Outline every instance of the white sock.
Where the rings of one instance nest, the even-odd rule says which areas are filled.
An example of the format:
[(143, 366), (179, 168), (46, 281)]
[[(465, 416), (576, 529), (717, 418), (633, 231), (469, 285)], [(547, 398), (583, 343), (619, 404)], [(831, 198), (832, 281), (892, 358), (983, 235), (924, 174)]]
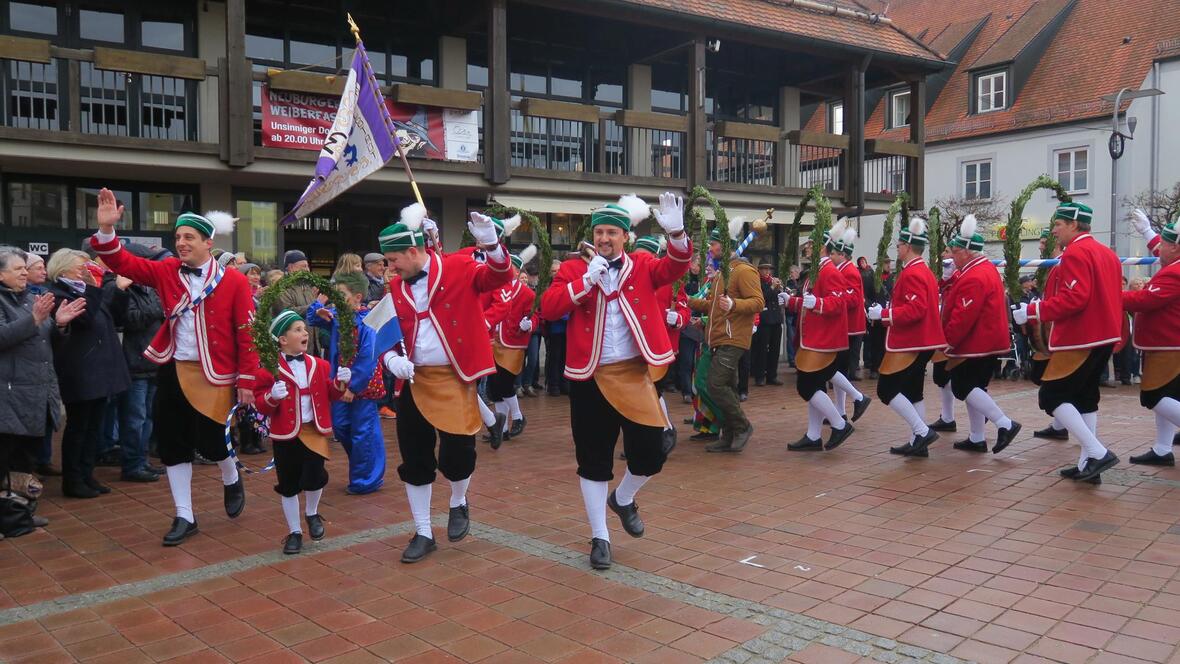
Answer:
[(983, 413), (976, 408), (971, 403), (967, 403), (966, 406), (969, 422), (969, 441), (974, 443), (983, 442), (985, 439), (986, 418)]
[(498, 401), (493, 404), (496, 413), (503, 414), (504, 416), (504, 423), (502, 427), (502, 431), (507, 431), (511, 422), (511, 418), (509, 417), (508, 404), (504, 401)]
[(192, 463), (183, 463), (165, 467), (177, 517), (183, 518), (191, 523), (195, 523), (193, 512), (191, 495)]
[(1054, 416), (1051, 423), (1051, 428), (1056, 431), (1060, 431), (1065, 430), (1064, 426), (1056, 416)]
[(1152, 448), (1158, 456), (1164, 456), (1172, 452), (1173, 440), (1177, 430), (1177, 426), (1170, 421), (1167, 417), (1162, 414), (1157, 412), (1155, 415), (1157, 433), (1155, 442)]
[(482, 398), (477, 398), (478, 405), (481, 419), (485, 427), (490, 428), (495, 424), (495, 415)]
[(954, 409), (955, 399), (952, 388), (949, 382), (940, 389), (941, 405), (940, 419), (946, 423), (954, 422)]
[[(853, 398), (853, 401), (859, 401), (863, 398), (863, 394), (857, 390), (851, 381), (841, 372), (836, 372), (832, 379), (832, 383), (837, 390)], [(843, 412), (842, 407), (840, 412)]]
[(217, 463), (221, 472), (223, 484), (227, 486), (234, 484), (238, 481), (239, 475), (235, 460), (231, 456), (218, 462)]
[(1081, 415), (1086, 425), (1090, 432), (1097, 436), (1098, 417), (1097, 412), (1093, 412), (1087, 413)]
[(466, 505), (466, 494), (471, 478), (469, 477), (462, 480), (450, 482), (451, 488), (451, 494), (449, 503), (449, 507), (454, 508)]
[(1165, 397), (1155, 406), (1153, 410), (1164, 417), (1175, 426), (1180, 427), (1180, 402), (1170, 397)]
[(809, 402), (821, 415), (827, 419), (833, 430), (842, 430), (845, 426), (845, 421), (842, 413), (837, 410), (836, 406), (826, 392), (822, 391), (817, 391), (811, 398)]
[(510, 421), (514, 421), (522, 419), (522, 413), (519, 404), (518, 396), (514, 395), (505, 399), (508, 406), (508, 411), (510, 415)]
[(904, 395), (898, 394), (889, 402), (888, 406), (896, 412), (911, 428), (914, 434), (920, 436), (925, 436), (930, 432), (922, 417), (911, 402)]
[(807, 407), (808, 419), (808, 426), (806, 434), (809, 439), (814, 440), (820, 440), (822, 436), (822, 432), (823, 416), (814, 405), (809, 402)]
[(630, 505), (639, 489), (650, 479), (650, 476), (638, 476), (634, 475), (628, 470), (615, 490), (616, 503), (621, 506)]
[(406, 491), (417, 534), (428, 538), (433, 539), (430, 515), (432, 484), (420, 485), (405, 484)]
[(282, 509), (287, 523), (289, 533), (301, 533), (298, 496), (293, 496), (289, 497), (283, 496), (281, 500)]
[[(1079, 470), (1084, 466), (1087, 457), (1098, 459), (1104, 458), (1107, 451), (1089, 427), (1084, 415), (1080, 414), (1075, 406), (1066, 402), (1056, 408), (1053, 414), (1064, 426), (1069, 432), (1074, 437), (1079, 441), (1083, 452)], [(1096, 412), (1094, 418), (1096, 422)]]
[(913, 402), (912, 404), (915, 410), (918, 414), (922, 422), (925, 422), (927, 417), (926, 407), (924, 399), (917, 402)]
[(305, 503), (305, 515), (310, 516), (318, 514), (318, 506), (322, 495), (323, 489), (312, 491), (304, 491)]
[(665, 418), (665, 424), (664, 429), (665, 431), (669, 430), (673, 428), (665, 401), (662, 395), (659, 398), (659, 402)]
[(581, 490), (586, 511), (593, 538), (597, 538), (609, 541), (609, 533), (606, 523), (606, 502), (609, 491), (609, 486), (607, 482), (598, 482), (579, 477)]
[(1004, 414), (1002, 410), (990, 395), (985, 391), (977, 387), (972, 390), (968, 395), (965, 401), (981, 413), (998, 427), (1006, 430), (1012, 426), (1012, 421)]

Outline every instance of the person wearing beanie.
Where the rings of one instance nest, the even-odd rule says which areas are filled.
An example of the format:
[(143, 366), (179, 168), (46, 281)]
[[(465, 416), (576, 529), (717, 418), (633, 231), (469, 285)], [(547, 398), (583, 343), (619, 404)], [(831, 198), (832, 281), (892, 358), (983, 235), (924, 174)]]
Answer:
[(1009, 418), (986, 390), (999, 364), (999, 358), (1012, 352), (1004, 286), (996, 269), (982, 252), (984, 248), (984, 237), (976, 232), (977, 224), (974, 215), (968, 214), (948, 246), (957, 274), (943, 300), (941, 315), (944, 335), (948, 345), (945, 351), (952, 392), (955, 398), (965, 402), (969, 420), (968, 439), (954, 443), (954, 449), (972, 452), (987, 452), (985, 425), (990, 420), (998, 429), (996, 442), (992, 449), (993, 454), (999, 454), (1013, 441), (1021, 429), (1021, 424)]
[(156, 289), (168, 318), (143, 355), (160, 365), (153, 426), (177, 513), (163, 542), (165, 546), (175, 546), (199, 532), (191, 497), (194, 451), (218, 464), (224, 489), (224, 507), (229, 518), (239, 517), (245, 506), (245, 489), (235, 462), (224, 445), (223, 426), (235, 401), (252, 406), (259, 362), (249, 330), (255, 308), (246, 277), (236, 270), (225, 270), (211, 257), (214, 235), (232, 232), (234, 218), (225, 212), (210, 212), (203, 215), (187, 212), (178, 216), (175, 226), (176, 257), (152, 262), (124, 250), (114, 230), (124, 211), (109, 188), (99, 192), (97, 214), (98, 231), (91, 239), (92, 246), (115, 273)]
[[(657, 301), (657, 289), (673, 283), (688, 271), (692, 253), (691, 241), (684, 230), (682, 199), (669, 192), (661, 195), (655, 219), (669, 237), (666, 256), (658, 259), (646, 252), (625, 253), (625, 244), (631, 228), (651, 216), (653, 210), (633, 194), (591, 212), (593, 251), (565, 259), (541, 300), (541, 318), (555, 322), (568, 315), (565, 375), (569, 380), (570, 418), (582, 496), (592, 536), (589, 562), (593, 569), (607, 569), (613, 564), (605, 513), (608, 506), (618, 515), (627, 534), (642, 538), (645, 529), (634, 498), (641, 487), (661, 470), (667, 457), (662, 444), (665, 417), (650, 373), (650, 366), (666, 366), (675, 360), (666, 329), (666, 306)], [(613, 476), (614, 452), (621, 431), (628, 470), (614, 491), (608, 491)]]
[(483, 313), (491, 334), (496, 373), (488, 379), (487, 391), (495, 412), (504, 416), (493, 420), (493, 426), (501, 426), (500, 432), (490, 431), (486, 438), (496, 450), (500, 442), (521, 435), (527, 422), (521, 411), (515, 387), (515, 380), (522, 370), (529, 341), (537, 320), (532, 308), (536, 298), (535, 293), (521, 278), (522, 267), (535, 257), (537, 247), (530, 245), (518, 255), (511, 255), (513, 281), (490, 294), (489, 305)]
[(309, 331), (304, 320), (292, 310), (284, 310), (272, 319), (269, 331), (280, 347), (275, 376), (260, 381), (255, 390), (258, 412), (269, 418), (271, 436), (274, 446), (275, 492), (279, 494), (288, 531), (282, 551), (289, 555), (301, 552), (303, 534), (299, 516), (299, 493), (304, 494), (305, 506), (304, 514), (310, 538), (316, 542), (325, 536), (324, 522), (319, 513), (319, 502), (329, 478), (325, 466), (329, 453), (328, 437), (333, 424), (329, 403), (343, 398), (353, 374), (349, 367), (341, 366), (333, 372), (327, 361), (307, 354)]
[(416, 531), (400, 558), (404, 564), (418, 562), (436, 549), (430, 514), (430, 501), (437, 470), (451, 483), (447, 536), (452, 543), (464, 539), (469, 531), (470, 521), (467, 491), (476, 463), (475, 435), (481, 427), (476, 381), (496, 372), (486, 323), (480, 305), (480, 293), (493, 292), (513, 280), (509, 255), (500, 241), (491, 217), (471, 211), (468, 228), (486, 259), (482, 264), (466, 253), (442, 254), (426, 245), (426, 209), (420, 203), (403, 208), (399, 221), (383, 229), (379, 236), (380, 247), (396, 274), (388, 285), (404, 341), (404, 354), (395, 349), (383, 353), (383, 365), (401, 382), (396, 423), (398, 444), (402, 459), (397, 471), (405, 487)]
[(874, 303), (868, 310), (868, 320), (879, 321), (886, 327), (885, 352), (879, 371), (878, 398), (902, 418), (912, 429), (912, 440), (905, 444), (890, 448), (891, 453), (907, 456), (928, 457), (927, 447), (939, 437), (925, 422), (924, 389), (926, 367), (935, 352), (946, 348), (946, 341), (938, 315), (939, 302), (937, 281), (922, 257), (928, 238), (925, 220), (915, 217), (900, 231), (897, 246), (899, 269), (893, 288), (891, 305), (887, 307)]
[(1058, 471), (1062, 477), (1087, 482), (1118, 463), (1119, 458), (1099, 441), (1097, 431), (1100, 378), (1114, 348), (1122, 339), (1122, 266), (1116, 254), (1089, 234), (1093, 211), (1083, 203), (1060, 203), (1054, 213), (1052, 232), (1062, 250), (1060, 261), (1052, 273), (1058, 282), (1052, 295), (1040, 300), (1015, 306), (1012, 319), (1019, 325), (1030, 321), (1053, 324), (1048, 337), (1050, 356), (1039, 391), (1039, 407), (1058, 421), (1081, 446), (1077, 464)]
[(369, 252), (363, 258), (364, 273), (369, 285), (366, 301), (372, 306), (382, 298), (386, 291), (386, 283), (385, 279), (386, 261), (382, 254), (375, 252)]

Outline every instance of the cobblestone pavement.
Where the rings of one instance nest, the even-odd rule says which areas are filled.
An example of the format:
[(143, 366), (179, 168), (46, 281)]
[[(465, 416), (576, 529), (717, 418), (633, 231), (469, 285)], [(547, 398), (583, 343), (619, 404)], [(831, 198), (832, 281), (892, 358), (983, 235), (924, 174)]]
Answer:
[[(799, 437), (806, 414), (792, 387), (753, 387), (746, 409), (757, 431), (741, 455), (709, 455), (684, 432), (666, 468), (638, 496), (648, 535), (631, 540), (611, 521), (616, 566), (603, 574), (587, 567), (588, 537), (576, 479), (565, 398), (521, 399), (530, 423), (524, 435), (494, 453), (483, 445), (469, 495), (473, 528), (465, 542), (445, 543), (425, 562), (407, 567), (396, 561), (411, 531), (389, 421), (389, 485), (369, 497), (344, 495), (345, 458), (339, 450), (329, 464), (332, 479), (321, 506), (330, 535), (294, 558), (280, 554), (284, 525), (271, 476), (247, 476), (247, 511), (233, 523), (223, 514), (216, 468), (197, 467), (193, 491), (202, 533), (176, 549), (159, 546), (171, 517), (167, 485), (119, 483), (116, 469), (99, 469), (115, 492), (90, 501), (61, 500), (57, 481), (49, 481), (39, 512), (52, 520), (48, 529), (0, 543), (0, 662), (145, 661), (669, 662), (1180, 662), (1180, 470), (1129, 466), (1124, 459), (1148, 446), (1154, 424), (1131, 388), (1104, 389), (1100, 435), (1125, 462), (1105, 475), (1100, 488), (1060, 480), (1055, 471), (1077, 458), (1076, 444), (1032, 439), (1031, 431), (1046, 424), (1030, 384), (994, 383), (997, 401), (1026, 428), (1001, 455), (974, 455), (950, 449), (963, 434), (944, 434), (927, 459), (899, 459), (886, 451), (904, 437), (902, 423), (887, 409), (875, 403), (848, 442), (832, 453), (788, 454), (784, 444)], [(442, 527), (448, 489), (435, 491), (436, 522)], [(689, 412), (673, 393), (668, 398), (677, 423)]]

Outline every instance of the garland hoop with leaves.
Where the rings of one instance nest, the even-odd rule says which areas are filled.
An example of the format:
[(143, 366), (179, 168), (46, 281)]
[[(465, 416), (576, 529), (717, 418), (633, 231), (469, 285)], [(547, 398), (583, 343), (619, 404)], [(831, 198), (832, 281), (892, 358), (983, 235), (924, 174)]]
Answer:
[[(1046, 237), (1045, 245), (1040, 254), (1040, 258), (1045, 259), (1051, 258), (1056, 246), (1056, 237), (1050, 233)], [(1036, 283), (1038, 292), (1043, 293), (1050, 269), (1042, 267), (1037, 269), (1036, 276)]]
[(701, 275), (705, 274), (705, 263), (709, 245), (707, 226), (697, 207), (697, 201), (702, 198), (709, 204), (714, 214), (714, 228), (718, 229), (719, 240), (721, 245), (721, 256), (718, 256), (723, 288), (727, 287), (730, 269), (729, 258), (733, 250), (733, 241), (729, 234), (727, 213), (713, 194), (703, 186), (697, 185), (689, 193), (686, 209), (688, 216), (693, 219), (693, 223), (699, 224), (700, 237), (698, 250), (701, 262)]
[(251, 326), (251, 336), (263, 367), (273, 374), (277, 371), (279, 351), (277, 342), (272, 336), (269, 329), (273, 318), (271, 311), (281, 293), (295, 286), (308, 285), (315, 287), (321, 294), (326, 295), (330, 303), (335, 306), (335, 319), (339, 327), (339, 352), (342, 365), (350, 365), (356, 353), (355, 336), (355, 318), (352, 306), (328, 279), (309, 272), (293, 272), (286, 275), (268, 287), (260, 299)]
[(941, 210), (935, 205), (928, 210), (928, 231), (930, 239), (930, 253), (928, 264), (932, 272), (938, 279), (943, 275), (942, 261), (942, 255), (945, 248), (945, 240), (941, 223)]
[(883, 286), (883, 276), (884, 264), (888, 257), (888, 250), (893, 242), (894, 219), (900, 213), (903, 217), (901, 223), (909, 224), (909, 195), (903, 192), (897, 196), (888, 209), (882, 231), (882, 235), (878, 245), (877, 258), (874, 274), (878, 290)]
[(1060, 183), (1046, 174), (1042, 174), (1023, 189), (1020, 195), (1012, 201), (1008, 220), (1005, 228), (1004, 247), (1004, 255), (1006, 263), (1004, 273), (1004, 280), (1010, 299), (1014, 302), (1018, 302), (1022, 296), (1019, 280), (1019, 262), (1021, 251), (1021, 231), (1024, 209), (1034, 193), (1041, 189), (1052, 190), (1060, 202), (1071, 202), (1072, 198)]
[(541, 296), (548, 287), (552, 279), (552, 271), (553, 253), (548, 232), (537, 216), (531, 211), (503, 206), (498, 203), (487, 208), (483, 214), (501, 219), (508, 218), (518, 214), (529, 223), (530, 227), (535, 233), (537, 239), (539, 264), (538, 265), (538, 283), (535, 289), (536, 297), (533, 307), (534, 311), (539, 305)]

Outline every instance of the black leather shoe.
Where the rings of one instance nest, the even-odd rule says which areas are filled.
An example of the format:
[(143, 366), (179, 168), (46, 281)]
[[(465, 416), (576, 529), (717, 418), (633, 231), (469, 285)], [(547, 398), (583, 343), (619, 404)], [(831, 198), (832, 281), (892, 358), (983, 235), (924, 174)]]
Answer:
[(240, 476), (237, 481), (231, 485), (224, 486), (224, 504), (227, 515), (231, 518), (236, 518), (241, 514), (244, 508), (246, 498), (245, 496), (243, 480)]
[(663, 431), (662, 435), (661, 448), (662, 453), (667, 457), (675, 448), (677, 444), (678, 434), (677, 430), (673, 427)]
[[(1076, 481), (1081, 471), (1075, 465), (1059, 470), (1059, 475), (1064, 478), (1074, 480)], [(1085, 481), (1092, 484), (1099, 485), (1103, 482), (1100, 475)]]
[(1174, 454), (1170, 452), (1164, 455), (1158, 455), (1153, 449), (1143, 454), (1130, 457), (1130, 463), (1141, 465), (1166, 466), (1175, 466), (1175, 461)]
[(980, 453), (986, 453), (988, 449), (986, 441), (973, 442), (968, 439), (956, 442), (951, 446), (956, 450)]
[(85, 499), (98, 498), (99, 492), (93, 489), (83, 482), (63, 482), (62, 487), (62, 492), (65, 497), (74, 498)]
[(845, 441), (855, 430), (851, 422), (845, 421), (845, 426), (841, 429), (834, 429), (832, 430), (828, 441), (824, 448), (827, 452), (833, 450)]
[(789, 451), (802, 451), (823, 450), (823, 443), (821, 439), (809, 439), (805, 433), (804, 436), (798, 441), (794, 443), (790, 443), (786, 446)]
[(317, 514), (313, 515), (306, 515), (305, 519), (308, 526), (308, 534), (313, 541), (321, 540), (325, 534), (325, 529), (322, 517)]
[(997, 440), (992, 450), (993, 454), (998, 454), (1008, 446), (1012, 442), (1022, 429), (1022, 425), (1018, 422), (1012, 420), (1012, 425), (1008, 428), (1000, 428), (998, 431)]
[(150, 463), (144, 464), (144, 469), (154, 474), (162, 476), (166, 475), (166, 467), (154, 465)]
[(1034, 431), (1033, 436), (1037, 438), (1057, 440), (1069, 440), (1069, 434), (1067, 429), (1055, 429), (1051, 425), (1042, 429)]
[(1088, 480), (1099, 475), (1106, 470), (1114, 466), (1119, 462), (1119, 458), (1112, 452), (1108, 450), (1105, 456), (1100, 459), (1088, 458), (1084, 468), (1078, 476), (1076, 480), (1081, 481)]
[(434, 539), (415, 534), (404, 551), (401, 558), (401, 563), (414, 563), (420, 561), (437, 548)]
[(285, 540), (282, 552), (287, 555), (291, 555), (300, 553), (302, 548), (302, 534), (296, 532), (294, 533), (289, 533)]
[(509, 435), (512, 437), (516, 437), (522, 434), (526, 424), (527, 424), (527, 419), (523, 416), (518, 420), (513, 420), (510, 428)]
[(642, 519), (639, 517), (637, 504), (633, 501), (630, 505), (624, 506), (619, 506), (616, 499), (615, 490), (609, 494), (607, 501), (608, 507), (618, 515), (625, 531), (631, 536), (636, 538), (643, 537), (645, 528)]
[(155, 482), (159, 480), (159, 475), (143, 468), (134, 471), (121, 473), (120, 480), (127, 482), (138, 482), (142, 483)]
[(198, 533), (199, 531), (196, 521), (190, 522), (180, 517), (174, 517), (170, 531), (163, 537), (163, 546), (169, 547), (178, 545), (186, 539)]
[(465, 504), (458, 507), (450, 508), (448, 517), (447, 532), (448, 540), (452, 542), (456, 542), (465, 538), (469, 531), (470, 522), (469, 519), (469, 506)]
[(83, 480), (85, 484), (98, 493), (104, 495), (111, 493), (111, 488), (103, 484), (92, 476), (84, 478)]
[(505, 424), (507, 420), (507, 416), (503, 413), (495, 413), (495, 421), (489, 432), (484, 438), (490, 445), (493, 450), (499, 449), (504, 439)]
[(853, 413), (851, 417), (851, 422), (856, 422), (867, 410), (872, 400), (869, 396), (865, 395), (859, 400), (854, 402), (853, 407)]
[(941, 432), (957, 432), (957, 423), (953, 421), (949, 422), (942, 420), (941, 416), (936, 422), (929, 425), (929, 428), (934, 431)]
[(912, 450), (910, 454), (912, 456), (918, 456), (921, 452), (925, 452), (929, 445), (939, 439), (939, 434), (932, 429), (924, 436), (916, 437), (911, 443)]
[(1173, 446), (1180, 446), (1180, 433), (1178, 433), (1174, 436), (1173, 441)]
[(728, 450), (727, 451), (735, 453), (742, 451), (749, 441), (752, 436), (754, 428), (752, 424), (748, 424), (745, 431), (735, 434)]
[(699, 441), (715, 441), (719, 439), (719, 434), (702, 432), (693, 435), (689, 437), (690, 440)]
[(610, 545), (609, 541), (599, 538), (593, 538), (591, 542), (590, 564), (593, 569), (600, 570), (605, 570), (610, 568), (612, 564), (612, 559)]

